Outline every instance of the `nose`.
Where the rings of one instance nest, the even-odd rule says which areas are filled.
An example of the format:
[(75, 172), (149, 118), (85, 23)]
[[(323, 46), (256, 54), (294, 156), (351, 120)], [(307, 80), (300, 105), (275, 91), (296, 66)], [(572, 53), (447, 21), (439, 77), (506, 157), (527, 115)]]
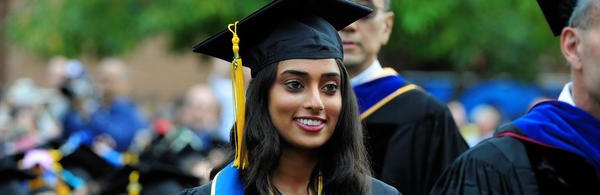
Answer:
[(310, 111), (314, 113), (318, 113), (324, 110), (324, 106), (323, 102), (321, 98), (320, 89), (319, 91), (318, 87), (313, 87), (313, 89), (308, 92), (305, 104), (305, 108), (310, 110)]

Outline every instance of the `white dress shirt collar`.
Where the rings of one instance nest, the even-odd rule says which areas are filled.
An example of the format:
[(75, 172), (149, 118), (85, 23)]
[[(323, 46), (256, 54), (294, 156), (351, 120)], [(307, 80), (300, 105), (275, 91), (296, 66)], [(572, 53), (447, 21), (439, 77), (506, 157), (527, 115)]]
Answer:
[(558, 98), (558, 100), (569, 104), (573, 106), (577, 106), (576, 105), (574, 101), (572, 96), (571, 91), (572, 82), (566, 83)]
[(350, 80), (352, 86), (356, 86), (365, 83), (369, 81), (383, 71), (383, 69), (379, 61), (376, 59), (369, 67), (362, 72), (357, 75)]

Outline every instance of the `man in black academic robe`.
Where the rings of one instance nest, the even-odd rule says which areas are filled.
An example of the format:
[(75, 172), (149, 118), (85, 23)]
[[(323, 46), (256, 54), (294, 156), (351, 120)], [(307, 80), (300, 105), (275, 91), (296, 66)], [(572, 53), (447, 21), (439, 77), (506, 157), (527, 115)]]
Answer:
[[(449, 111), (443, 104), (413, 84), (407, 83), (398, 75), (392, 75), (380, 78), (354, 88), (361, 106), (361, 116), (366, 128), (367, 149), (369, 154), (374, 176), (395, 187), (405, 194), (422, 194), (428, 192), (437, 178), (448, 165), (464, 151), (469, 148), (461, 136)], [(377, 100), (376, 94), (383, 94), (384, 99), (369, 104), (368, 100)], [(366, 105), (371, 105), (368, 109)]]
[[(459, 157), (444, 173), (435, 184), (430, 194), (600, 194), (600, 97), (600, 83), (596, 78), (600, 71), (597, 63), (598, 57), (588, 54), (600, 47), (598, 27), (600, 1), (588, 1), (566, 0), (561, 1), (537, 0), (555, 35), (561, 35), (561, 51), (571, 66), (572, 81), (566, 84), (558, 99), (541, 102), (532, 107), (527, 114), (504, 126), (495, 132), (495, 136), (479, 144)], [(569, 25), (569, 18), (573, 22)]]
[(380, 48), (387, 43), (394, 22), (394, 13), (389, 9), (391, 0), (354, 0), (374, 9), (373, 13), (348, 26), (339, 32), (344, 48), (344, 65), (352, 76), (351, 81), (360, 107), (361, 119), (365, 123), (367, 149), (369, 154), (374, 176), (395, 187), (404, 194), (423, 194), (428, 192), (445, 167), (469, 147), (460, 134), (449, 110), (446, 105), (440, 102), (419, 87), (405, 80), (391, 68), (383, 68), (377, 58)]
[[(509, 124), (503, 126), (495, 132), (495, 137), (484, 141), (459, 157), (444, 173), (439, 179), (431, 193), (436, 194), (600, 194), (600, 172), (598, 172), (600, 156), (600, 120), (571, 105), (558, 101), (547, 101), (536, 105), (527, 115)], [(595, 133), (584, 135), (586, 131), (595, 131)]]

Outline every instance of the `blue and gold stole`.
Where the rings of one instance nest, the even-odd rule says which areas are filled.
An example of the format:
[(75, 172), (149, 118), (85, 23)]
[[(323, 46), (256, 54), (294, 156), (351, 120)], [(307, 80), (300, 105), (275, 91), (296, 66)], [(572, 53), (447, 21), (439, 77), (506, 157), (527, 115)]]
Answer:
[[(240, 180), (239, 175), (239, 169), (233, 166), (234, 162), (231, 162), (218, 173), (213, 180), (211, 186), (211, 195), (219, 194), (236, 195), (244, 195), (244, 186)], [(321, 194), (323, 186), (322, 185), (322, 176), (319, 176), (319, 185), (318, 187), (319, 193), (317, 194)]]
[(401, 76), (397, 74), (393, 74), (375, 79), (368, 82), (352, 87), (356, 95), (360, 111), (360, 116), (361, 120), (364, 119), (378, 109), (390, 101), (394, 98), (405, 92), (410, 90), (420, 88), (413, 84), (407, 83)]
[(559, 101), (547, 101), (535, 105), (526, 115), (512, 122), (530, 138), (536, 141), (555, 147), (578, 154), (588, 160), (596, 169), (600, 171), (600, 120), (581, 109)]
[(244, 187), (239, 177), (239, 170), (233, 166), (233, 162), (232, 162), (224, 167), (215, 177), (212, 182), (211, 191), (211, 195), (219, 194), (236, 195), (244, 195)]

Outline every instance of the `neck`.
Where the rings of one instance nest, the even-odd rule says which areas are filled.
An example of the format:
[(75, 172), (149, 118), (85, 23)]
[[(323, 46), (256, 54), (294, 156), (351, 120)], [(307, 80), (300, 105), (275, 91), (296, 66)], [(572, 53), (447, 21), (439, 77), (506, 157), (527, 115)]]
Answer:
[(368, 68), (374, 63), (376, 59), (375, 58), (364, 61), (362, 64), (360, 64), (352, 66), (345, 66), (348, 67), (347, 70), (351, 77), (352, 78), (358, 75), (363, 72)]
[(314, 151), (298, 150), (292, 149), (288, 147), (284, 147), (277, 167), (272, 174), (272, 182), (282, 194), (309, 194), (311, 193), (308, 187), (311, 179), (311, 175), (317, 165), (318, 160), (316, 159)]
[(573, 76), (573, 84), (571, 90), (574, 102), (580, 108), (586, 111), (596, 118), (600, 120), (600, 97), (594, 95), (590, 93), (586, 90), (582, 78), (581, 80), (581, 76)]

